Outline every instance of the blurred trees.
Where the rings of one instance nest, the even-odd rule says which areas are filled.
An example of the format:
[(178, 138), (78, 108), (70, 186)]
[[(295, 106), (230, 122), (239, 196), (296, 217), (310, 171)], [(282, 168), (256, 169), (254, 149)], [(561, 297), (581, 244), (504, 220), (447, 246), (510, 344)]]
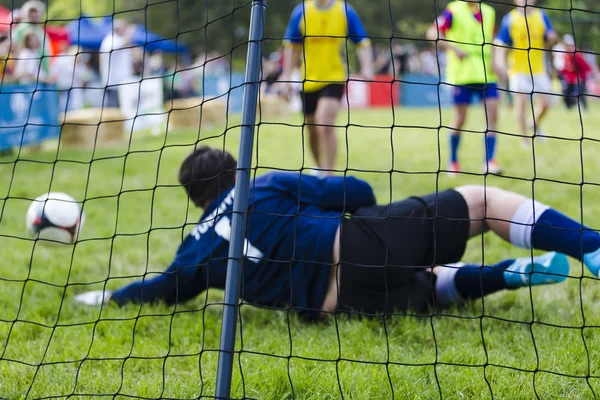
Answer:
[[(181, 40), (197, 52), (218, 51), (222, 54), (232, 53), (234, 57), (246, 55), (242, 44), (247, 40), (251, 0), (49, 0), (49, 19), (65, 24), (70, 19), (77, 18), (82, 12), (88, 15), (111, 15), (147, 25), (149, 29), (168, 37)], [(350, 4), (358, 11), (369, 34), (381, 43), (388, 43), (392, 37), (403, 43), (423, 47), (428, 44), (423, 40), (426, 29), (450, 0), (348, 0)], [(588, 47), (600, 52), (600, 0), (538, 0), (538, 5), (545, 7), (558, 32), (562, 35), (566, 33), (574, 34), (580, 47)], [(298, 0), (267, 0), (267, 13), (265, 50), (269, 51), (279, 46), (290, 15)], [(497, 0), (489, 3), (496, 8), (499, 22), (504, 14), (512, 8), (513, 0)], [(11, 8), (20, 6), (25, 0), (0, 0), (1, 4)]]

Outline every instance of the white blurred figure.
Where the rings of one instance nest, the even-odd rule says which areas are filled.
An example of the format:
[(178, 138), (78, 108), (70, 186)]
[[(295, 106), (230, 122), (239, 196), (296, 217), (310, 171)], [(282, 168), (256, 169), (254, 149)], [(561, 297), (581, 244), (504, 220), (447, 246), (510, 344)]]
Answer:
[(566, 50), (566, 45), (562, 42), (558, 42), (552, 49), (552, 63), (554, 70), (558, 72), (564, 70), (565, 61), (565, 57), (564, 57)]
[(122, 85), (135, 82), (133, 70), (133, 55), (131, 42), (136, 27), (123, 20), (118, 19), (113, 21), (113, 29), (104, 39), (101, 44), (100, 51), (100, 69), (103, 83), (106, 88), (104, 99), (104, 107), (119, 107), (119, 86)]
[(19, 83), (24, 84), (47, 83), (51, 81), (50, 78), (42, 64), (41, 44), (36, 33), (32, 32), (26, 32), (24, 35), (24, 47), (19, 51), (16, 62), (15, 69), (15, 76)]
[(420, 56), (421, 66), (422, 70), (420, 71), (426, 75), (435, 76), (439, 74), (438, 67), (438, 61), (434, 53), (433, 49), (427, 49), (422, 52)]
[(12, 42), (14, 51), (18, 53), (26, 47), (25, 40), (30, 33), (35, 35), (39, 44), (37, 50), (39, 54), (38, 57), (42, 60), (40, 65), (45, 75), (49, 74), (50, 57), (52, 53), (50, 45), (50, 40), (45, 31), (45, 15), (46, 9), (44, 3), (38, 0), (31, 0), (24, 3), (19, 12), (13, 12), (12, 19), (14, 17), (12, 31)]
[(86, 85), (92, 78), (92, 73), (87, 64), (89, 60), (89, 53), (80, 53), (80, 49), (76, 46), (67, 47), (56, 57), (51, 65), (51, 75), (56, 84), (59, 93), (60, 109), (61, 115), (67, 111), (81, 109), (84, 105), (84, 89)]
[(164, 60), (163, 53), (159, 50), (155, 50), (152, 54), (148, 56), (147, 61), (145, 64), (145, 68), (146, 70), (144, 75), (147, 75), (151, 77), (161, 77), (165, 75), (167, 71), (166, 65)]

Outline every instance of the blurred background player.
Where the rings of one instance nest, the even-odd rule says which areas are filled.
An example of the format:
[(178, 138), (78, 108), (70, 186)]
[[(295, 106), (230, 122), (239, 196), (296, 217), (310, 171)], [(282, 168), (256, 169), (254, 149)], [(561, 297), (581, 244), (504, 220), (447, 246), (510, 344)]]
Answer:
[(561, 55), (563, 60), (560, 72), (563, 79), (563, 97), (566, 107), (569, 109), (576, 105), (578, 98), (583, 108), (587, 110), (586, 89), (588, 78), (594, 77), (596, 80), (598, 76), (598, 71), (595, 65), (589, 63), (585, 58), (583, 53), (579, 52), (576, 46), (575, 41), (573, 36), (568, 34), (563, 37), (564, 51)]
[(100, 49), (100, 69), (103, 83), (106, 88), (103, 107), (119, 108), (119, 87), (125, 84), (135, 82), (133, 67), (133, 54), (131, 41), (135, 31), (135, 26), (128, 24), (125, 20), (115, 19), (113, 22), (113, 27), (102, 41)]
[(371, 45), (359, 16), (349, 4), (340, 0), (307, 0), (297, 6), (292, 13), (285, 35), (284, 63), (282, 77), (282, 81), (290, 81), (293, 69), (302, 61), (303, 87), (303, 110), (308, 131), (311, 152), (322, 175), (330, 175), (334, 168), (337, 152), (337, 140), (334, 127), (347, 80), (348, 64), (345, 54), (346, 43), (348, 39), (356, 44), (363, 78), (369, 80), (373, 78)]
[(453, 173), (460, 172), (460, 165), (458, 159), (458, 151), (462, 129), (466, 120), (468, 109), (474, 96), (478, 96), (483, 102), (487, 117), (487, 123), (485, 139), (485, 155), (484, 172), (499, 174), (501, 170), (494, 157), (495, 153), (498, 112), (498, 100), (497, 77), (491, 69), (492, 63), (492, 47), (495, 25), (495, 10), (488, 5), (478, 2), (453, 1), (449, 3), (445, 10), (428, 30), (426, 36), (428, 40), (436, 41), (437, 49), (444, 49), (447, 53), (446, 82), (454, 86), (455, 119), (453, 123), (453, 129), (450, 135), (450, 146), (451, 152), (449, 170)]
[[(552, 89), (551, 79), (547, 69), (546, 46), (555, 44), (559, 38), (554, 30), (548, 17), (544, 11), (533, 7), (536, 0), (515, 0), (516, 8), (503, 17), (501, 27), (495, 41), (498, 46), (494, 59), (495, 68), (502, 78), (508, 76), (509, 90), (514, 94), (514, 108), (520, 132), (523, 137), (523, 144), (527, 147), (530, 143), (527, 139), (527, 111), (530, 110), (534, 92), (539, 94), (539, 106), (534, 111), (532, 121), (534, 129), (534, 135), (543, 136), (540, 126), (552, 103), (551, 93)], [(508, 55), (508, 69), (506, 61), (508, 48), (510, 48)]]

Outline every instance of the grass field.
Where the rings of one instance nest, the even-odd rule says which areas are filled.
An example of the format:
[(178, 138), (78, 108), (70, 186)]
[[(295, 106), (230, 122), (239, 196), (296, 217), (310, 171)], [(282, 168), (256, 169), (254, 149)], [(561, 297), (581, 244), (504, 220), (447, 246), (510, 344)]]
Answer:
[[(227, 129), (171, 134), (166, 137), (134, 136), (129, 146), (112, 149), (50, 152), (0, 159), (0, 349), (0, 397), (8, 399), (41, 398), (165, 398), (188, 399), (214, 395), (220, 329), (222, 292), (213, 290), (191, 302), (176, 306), (85, 307), (74, 302), (75, 294), (104, 287), (114, 289), (149, 271), (161, 271), (169, 264), (179, 242), (198, 219), (202, 211), (190, 207), (176, 181), (178, 165), (196, 142), (226, 147), (236, 155), (240, 129), (233, 124)], [(600, 394), (600, 307), (600, 282), (584, 273), (581, 264), (572, 259), (571, 276), (565, 284), (502, 293), (456, 308), (426, 316), (397, 316), (384, 320), (336, 319), (327, 324), (307, 325), (285, 311), (274, 312), (243, 305), (232, 395), (260, 399), (394, 398), (437, 399), (468, 399), (593, 398)], [(523, 149), (517, 136), (504, 135), (500, 138), (498, 158), (505, 170), (505, 177), (481, 176), (483, 135), (465, 134), (461, 153), (466, 173), (451, 180), (443, 171), (447, 161), (446, 127), (451, 121), (450, 111), (401, 109), (357, 111), (341, 116), (339, 166), (373, 184), (380, 204), (467, 183), (497, 185), (539, 199), (600, 230), (600, 117), (598, 104), (589, 113), (567, 112), (558, 107), (550, 116), (544, 128), (551, 138), (542, 143), (537, 138), (532, 149)], [(24, 224), (25, 212), (31, 199), (49, 190), (65, 192), (84, 202), (86, 221), (80, 242), (74, 246), (47, 247), (28, 239)], [(308, 153), (303, 153), (301, 119), (295, 116), (286, 119), (263, 121), (256, 137), (255, 161), (260, 175), (271, 168), (296, 170), (313, 165)], [(464, 260), (480, 263), (529, 254), (488, 235), (471, 241)], [(505, 132), (517, 132), (511, 112), (503, 110), (500, 129)], [(473, 112), (469, 129), (484, 130), (482, 112)]]

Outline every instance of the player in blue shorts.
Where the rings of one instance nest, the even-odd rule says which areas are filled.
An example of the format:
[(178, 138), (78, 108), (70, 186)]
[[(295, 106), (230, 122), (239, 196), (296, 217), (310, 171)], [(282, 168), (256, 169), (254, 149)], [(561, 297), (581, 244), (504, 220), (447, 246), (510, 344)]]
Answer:
[[(241, 297), (247, 303), (272, 308), (291, 309), (312, 320), (331, 312), (354, 311), (374, 314), (408, 309), (423, 310), (435, 304), (447, 305), (460, 300), (477, 298), (499, 290), (564, 281), (570, 270), (565, 254), (581, 260), (596, 277), (600, 268), (600, 235), (542, 203), (498, 188), (467, 186), (377, 206), (371, 186), (366, 182), (349, 176), (320, 178), (299, 173), (271, 172), (252, 180), (248, 206), (246, 246)], [(237, 162), (228, 152), (201, 146), (183, 160), (178, 178), (190, 201), (205, 211), (199, 222), (181, 244), (171, 265), (163, 273), (145, 273), (142, 279), (112, 292), (91, 292), (78, 295), (77, 300), (89, 304), (104, 302), (117, 304), (162, 302), (175, 305), (192, 299), (208, 288), (225, 288)], [(551, 251), (541, 256), (507, 260), (488, 266), (456, 264), (461, 260), (468, 240), (489, 230), (518, 247)]]
[(495, 10), (490, 6), (481, 2), (452, 1), (426, 33), (427, 40), (435, 41), (438, 49), (446, 50), (447, 60), (445, 83), (452, 85), (454, 92), (455, 116), (450, 137), (450, 158), (449, 171), (454, 174), (460, 171), (458, 152), (461, 136), (461, 131), (465, 123), (469, 106), (475, 96), (483, 102), (486, 112), (485, 153), (484, 172), (500, 174), (501, 169), (495, 157), (498, 110), (497, 76), (492, 70), (492, 43), (494, 38)]

